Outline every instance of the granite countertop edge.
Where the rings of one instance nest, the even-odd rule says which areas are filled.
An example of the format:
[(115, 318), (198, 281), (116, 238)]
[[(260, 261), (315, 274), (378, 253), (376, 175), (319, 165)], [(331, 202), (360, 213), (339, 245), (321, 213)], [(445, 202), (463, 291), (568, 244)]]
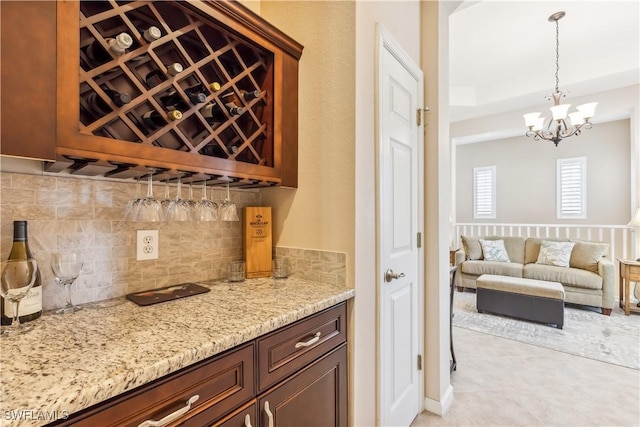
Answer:
[[(63, 418), (247, 342), (251, 340), (354, 297), (355, 289), (342, 285), (334, 285), (290, 278), (285, 281), (276, 281), (272, 279), (252, 279), (233, 287), (225, 282), (201, 283), (211, 288), (209, 293), (147, 307), (138, 307), (124, 298), (89, 304), (86, 309), (73, 315), (83, 323), (94, 323), (84, 336), (81, 330), (75, 330), (71, 350), (68, 343), (57, 345), (52, 341), (36, 344), (30, 348), (23, 344), (12, 348), (8, 340), (3, 340), (3, 350), (25, 351), (24, 355), (17, 355), (15, 364), (8, 365), (3, 361), (0, 405), (3, 414), (0, 422), (2, 426), (43, 425), (42, 419), (34, 423), (34, 417)], [(45, 314), (35, 325), (39, 332), (30, 332), (35, 342), (42, 336), (55, 335), (65, 328), (71, 317)], [(200, 326), (181, 333), (181, 327), (191, 328), (191, 322), (212, 306), (221, 312), (216, 315), (227, 320), (219, 329), (203, 321)], [(133, 329), (127, 330), (135, 316), (144, 316), (152, 319), (156, 315), (169, 317), (164, 320), (172, 325), (170, 329), (153, 321), (141, 322)], [(96, 358), (94, 371), (89, 360), (79, 359), (77, 365), (69, 362), (73, 360), (74, 352), (77, 357)], [(268, 300), (274, 290), (284, 296), (279, 299)], [(22, 414), (24, 420), (14, 420), (20, 411), (35, 411)], [(41, 354), (36, 360), (29, 351)], [(34, 358), (33, 364), (21, 359)], [(19, 411), (11, 416), (7, 411)]]

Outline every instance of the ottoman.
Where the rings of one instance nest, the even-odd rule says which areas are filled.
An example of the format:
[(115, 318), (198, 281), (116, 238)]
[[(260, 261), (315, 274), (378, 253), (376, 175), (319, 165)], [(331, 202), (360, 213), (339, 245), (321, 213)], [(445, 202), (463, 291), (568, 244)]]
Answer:
[(480, 275), (476, 282), (477, 290), (477, 312), (486, 312), (554, 325), (562, 330), (564, 319), (564, 289), (560, 283), (515, 277), (492, 275)]

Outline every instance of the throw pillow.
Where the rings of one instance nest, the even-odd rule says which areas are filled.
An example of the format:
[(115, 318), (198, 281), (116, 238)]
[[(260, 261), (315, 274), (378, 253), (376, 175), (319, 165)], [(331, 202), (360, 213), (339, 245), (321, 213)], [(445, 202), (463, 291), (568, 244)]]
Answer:
[(544, 240), (541, 244), (538, 258), (536, 264), (542, 264), (563, 267), (569, 267), (570, 261), (571, 253), (576, 242), (568, 242), (550, 241)]
[(482, 259), (482, 250), (477, 238), (468, 236), (461, 236), (464, 251), (465, 251), (467, 261), (468, 260), (478, 260)]
[(479, 239), (480, 244), (482, 248), (483, 257), (485, 261), (511, 262), (506, 251), (504, 243), (504, 240), (487, 240)]
[(605, 243), (580, 241), (577, 241), (571, 253), (570, 264), (571, 267), (583, 269), (591, 272), (598, 273), (598, 263), (605, 255), (609, 247), (609, 245)]

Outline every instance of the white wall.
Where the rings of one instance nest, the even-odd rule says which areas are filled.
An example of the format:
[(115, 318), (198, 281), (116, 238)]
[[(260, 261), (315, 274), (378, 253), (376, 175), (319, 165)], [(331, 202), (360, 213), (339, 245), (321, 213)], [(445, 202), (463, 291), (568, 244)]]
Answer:
[[(524, 136), (456, 146), (456, 176), (457, 222), (473, 222), (473, 168), (480, 166), (496, 166), (497, 194), (497, 216), (495, 220), (478, 220), (474, 222), (523, 223), (572, 223), (624, 225), (629, 221), (631, 185), (630, 157), (631, 153), (630, 137), (631, 133), (629, 119), (597, 124), (590, 130), (583, 131), (581, 135), (564, 140), (556, 148), (551, 142), (535, 141)], [(587, 157), (587, 218), (583, 220), (556, 220), (556, 158)]]

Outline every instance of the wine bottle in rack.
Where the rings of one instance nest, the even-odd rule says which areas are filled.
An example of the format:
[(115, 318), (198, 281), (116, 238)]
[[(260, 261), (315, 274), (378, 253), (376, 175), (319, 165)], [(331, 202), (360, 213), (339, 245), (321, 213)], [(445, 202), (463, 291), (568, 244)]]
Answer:
[[(93, 113), (99, 117), (104, 116), (109, 113), (111, 109), (104, 99), (94, 92), (92, 92), (87, 98), (88, 104)], [(116, 106), (121, 107), (131, 102), (131, 97), (126, 93), (122, 92), (118, 92), (107, 87), (101, 86), (106, 95), (113, 101)]]
[(224, 104), (231, 116), (237, 116), (242, 115), (245, 111), (243, 107), (238, 107), (240, 106), (236, 105), (234, 101), (231, 101)]
[(170, 121), (174, 121), (182, 119), (182, 114), (179, 110), (175, 110), (169, 111), (164, 118), (161, 114), (154, 110), (152, 110), (147, 112), (142, 116), (144, 124), (151, 130), (155, 130), (167, 124), (165, 118)]
[(143, 30), (139, 31), (142, 33), (143, 37), (146, 41), (150, 43), (157, 40), (161, 38), (162, 34), (161, 30), (157, 27), (155, 26), (151, 26), (146, 29), (147, 30), (141, 31)]
[[(40, 270), (38, 269), (35, 281), (30, 291), (22, 301), (19, 306), (19, 318), (20, 322), (27, 322), (39, 318), (42, 313), (42, 283)], [(29, 248), (27, 237), (27, 221), (14, 221), (13, 244), (8, 259), (20, 260), (33, 258)], [(7, 325), (11, 324), (13, 311), (11, 302), (0, 297), (0, 324)]]
[(184, 111), (190, 107), (186, 104), (184, 100), (176, 90), (172, 90), (167, 93), (159, 98), (161, 102), (165, 107), (169, 111), (175, 110)]
[(250, 101), (259, 97), (260, 95), (260, 91), (256, 90), (252, 91), (246, 91), (242, 90), (241, 93), (242, 98), (246, 101)]
[(200, 111), (209, 124), (220, 123), (226, 121), (227, 117), (219, 106), (215, 102), (211, 102), (203, 107)]
[(196, 85), (192, 86), (185, 89), (185, 93), (186, 93), (191, 103), (195, 105), (206, 102), (206, 95), (203, 87), (200, 83)]
[[(106, 41), (109, 47), (109, 51), (115, 56), (119, 56), (125, 53), (127, 48), (131, 47), (133, 40), (131, 36), (125, 32), (119, 34), (114, 38), (108, 38)], [(87, 48), (86, 53), (89, 60), (94, 67), (98, 65), (103, 64), (113, 59), (102, 47), (98, 40), (94, 40)]]
[(221, 88), (221, 84), (218, 82), (214, 82), (210, 84), (209, 83), (209, 88), (212, 92), (216, 92), (220, 90)]
[[(158, 69), (155, 69), (147, 74), (145, 77), (145, 82), (150, 89), (160, 84), (168, 78)], [(182, 65), (178, 63), (174, 63), (172, 64), (166, 65), (167, 69), (167, 74), (170, 76), (174, 76), (178, 74), (183, 71)]]

